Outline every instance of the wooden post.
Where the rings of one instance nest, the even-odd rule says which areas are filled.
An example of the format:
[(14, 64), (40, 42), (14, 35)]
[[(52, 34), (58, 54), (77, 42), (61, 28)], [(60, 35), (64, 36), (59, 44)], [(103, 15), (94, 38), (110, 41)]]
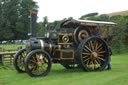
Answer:
[(10, 66), (12, 63), (13, 53), (12, 55), (11, 53), (10, 58)]
[(0, 65), (3, 65), (3, 58), (1, 54), (0, 57)]
[[(3, 63), (3, 59), (1, 54), (0, 56), (0, 65), (4, 64)], [(1, 46), (0, 48), (0, 52), (4, 51), (3, 50)]]

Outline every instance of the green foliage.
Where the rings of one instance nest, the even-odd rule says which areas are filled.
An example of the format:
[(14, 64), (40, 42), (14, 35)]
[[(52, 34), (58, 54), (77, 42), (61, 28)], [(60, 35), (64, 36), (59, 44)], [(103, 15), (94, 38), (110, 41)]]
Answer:
[(114, 51), (115, 49), (117, 53), (119, 53), (123, 50), (122, 49), (127, 47), (128, 46), (127, 42), (128, 44), (128, 28), (127, 24), (128, 22), (128, 18), (126, 18), (123, 16), (115, 16), (113, 20), (113, 17), (110, 18), (110, 20), (116, 22), (117, 24), (112, 30), (112, 32), (114, 35), (112, 43), (114, 44), (112, 44)]
[(0, 41), (5, 40), (11, 40), (22, 39), (26, 39), (27, 37), (27, 32), (28, 34), (30, 27), (29, 28), (30, 24), (29, 14), (30, 16), (29, 10), (31, 10), (33, 8), (37, 8), (36, 2), (35, 2), (32, 0), (1, 0), (0, 3), (0, 38), (1, 36)]
[(37, 36), (41, 36), (40, 37), (44, 36), (45, 31), (47, 30), (48, 26), (49, 22), (48, 24), (48, 19), (46, 15), (43, 19), (43, 22), (41, 22), (37, 23)]
[(87, 18), (89, 19), (87, 20), (91, 20), (104, 21), (108, 21), (109, 20), (109, 16), (105, 14), (102, 14), (102, 15), (94, 17)]
[[(38, 22), (37, 25), (37, 35), (40, 37), (44, 36), (44, 34), (50, 26), (50, 25), (54, 26), (55, 29), (60, 29), (61, 31), (60, 26), (60, 25), (65, 19), (59, 21), (49, 22), (48, 21), (48, 17), (46, 15), (43, 19), (43, 22)], [(71, 17), (67, 18), (70, 19), (74, 19)]]

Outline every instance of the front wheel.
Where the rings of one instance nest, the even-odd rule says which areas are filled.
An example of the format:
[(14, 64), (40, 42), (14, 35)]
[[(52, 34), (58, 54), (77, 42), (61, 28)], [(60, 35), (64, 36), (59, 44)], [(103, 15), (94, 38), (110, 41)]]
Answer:
[(83, 40), (81, 44), (80, 43), (79, 48), (80, 52), (79, 50), (80, 56), (80, 64), (82, 68), (86, 71), (102, 71), (106, 66), (108, 62), (109, 56), (108, 46), (107, 45), (105, 41), (100, 38), (96, 37), (92, 37), (86, 40)]
[(39, 50), (34, 50), (30, 52), (27, 56), (25, 60), (25, 65), (26, 71), (29, 75), (33, 77), (46, 76), (49, 72), (51, 68), (51, 64), (52, 64), (50, 55), (45, 51)]

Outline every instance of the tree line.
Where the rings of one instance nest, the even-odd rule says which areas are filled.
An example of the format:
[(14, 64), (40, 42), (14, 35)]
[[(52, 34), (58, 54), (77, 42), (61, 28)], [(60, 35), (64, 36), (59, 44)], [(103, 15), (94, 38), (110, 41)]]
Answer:
[(13, 40), (26, 39), (28, 38), (27, 33), (29, 32), (30, 26), (30, 17), (29, 17), (30, 15), (29, 10), (33, 8), (37, 8), (39, 7), (35, 4), (37, 3), (32, 0), (0, 0), (0, 41), (5, 40)]

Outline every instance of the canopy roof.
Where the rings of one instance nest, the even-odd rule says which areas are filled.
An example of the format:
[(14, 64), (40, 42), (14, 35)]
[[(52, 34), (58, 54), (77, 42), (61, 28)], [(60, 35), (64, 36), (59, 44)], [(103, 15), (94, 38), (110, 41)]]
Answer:
[(62, 22), (60, 26), (62, 27), (60, 28), (75, 28), (79, 26), (84, 26), (93, 27), (102, 26), (107, 27), (111, 27), (116, 25), (117, 24), (113, 22), (99, 21), (85, 20), (77, 20), (71, 19), (73, 20), (66, 20), (63, 22)]

